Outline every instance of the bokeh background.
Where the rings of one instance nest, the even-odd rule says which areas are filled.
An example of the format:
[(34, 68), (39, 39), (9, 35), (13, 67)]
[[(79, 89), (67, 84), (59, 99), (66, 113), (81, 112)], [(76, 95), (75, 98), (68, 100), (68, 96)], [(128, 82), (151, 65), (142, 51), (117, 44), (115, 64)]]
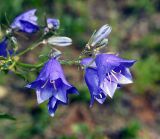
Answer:
[[(6, 24), (10, 23), (18, 14), (32, 8), (38, 8), (38, 15), (59, 18), (61, 23), (59, 33), (66, 36), (71, 37), (74, 41), (72, 46), (61, 50), (65, 52), (64, 57), (71, 58), (76, 57), (84, 47), (93, 31), (106, 23), (112, 26), (112, 32), (109, 37), (109, 44), (105, 51), (112, 52), (118, 52), (122, 58), (136, 59), (137, 63), (133, 66), (132, 71), (134, 78), (134, 83), (117, 90), (113, 99), (108, 98), (103, 106), (95, 102), (93, 109), (89, 107), (90, 96), (83, 80), (83, 71), (75, 67), (64, 67), (67, 78), (70, 82), (75, 84), (80, 91), (80, 96), (70, 97), (70, 105), (63, 107), (59, 107), (54, 118), (51, 118), (48, 114), (46, 104), (37, 105), (36, 98), (35, 92), (24, 88), (26, 82), (22, 79), (12, 74), (7, 75), (0, 72), (0, 112), (8, 113), (16, 118), (16, 120), (0, 120), (0, 138), (3, 139), (159, 139), (160, 137), (160, 51), (160, 0), (42, 0), (0, 0), (0, 23)], [(27, 54), (23, 58), (26, 62), (33, 63), (37, 61), (39, 53), (37, 49), (32, 52)], [(47, 48), (37, 48), (42, 50), (41, 54), (47, 53)], [(36, 74), (31, 72), (31, 76), (30, 81), (35, 79)], [(2, 38), (2, 32), (0, 35)]]

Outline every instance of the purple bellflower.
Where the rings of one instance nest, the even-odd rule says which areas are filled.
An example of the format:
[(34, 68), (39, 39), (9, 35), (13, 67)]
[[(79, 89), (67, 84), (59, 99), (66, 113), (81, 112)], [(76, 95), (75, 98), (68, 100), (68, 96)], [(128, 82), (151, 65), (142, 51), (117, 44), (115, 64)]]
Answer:
[(99, 80), (97, 72), (97, 70), (93, 68), (86, 68), (85, 73), (85, 80), (90, 92), (91, 99), (90, 103), (90, 107), (93, 105), (94, 101), (95, 98), (101, 105), (105, 100), (106, 98), (105, 92), (99, 87)]
[(7, 49), (8, 43), (8, 39), (5, 37), (0, 43), (0, 56), (7, 57), (8, 55), (9, 53), (9, 55), (13, 54), (13, 50), (9, 50)]
[(47, 18), (47, 25), (49, 29), (55, 29), (53, 30), (59, 29), (60, 23), (61, 22), (57, 19), (49, 18)]
[(118, 86), (125, 84), (129, 84), (132, 83), (132, 77), (130, 72), (129, 69), (135, 62), (135, 60), (129, 60), (123, 59), (113, 54), (98, 54), (95, 59), (95, 60), (92, 58), (86, 58), (81, 61), (81, 65), (86, 66), (85, 76), (85, 80), (90, 92), (91, 96), (91, 104), (93, 104), (93, 98), (97, 100), (97, 96), (99, 96), (98, 99), (98, 103), (100, 98), (100, 103), (103, 103), (105, 98), (107, 95), (111, 97), (112, 98)]
[(0, 56), (7, 57), (7, 38), (4, 38), (0, 43)]
[(78, 94), (78, 92), (76, 88), (70, 84), (69, 84), (65, 78), (62, 68), (60, 64), (55, 58), (51, 58), (44, 66), (41, 71), (39, 75), (35, 81), (31, 83), (26, 86), (27, 88), (31, 88), (36, 90), (37, 98), (37, 100), (39, 104), (49, 99), (48, 106), (49, 115), (54, 116), (55, 112), (59, 104), (66, 105), (68, 102), (68, 94)]
[(24, 13), (23, 13), (15, 18), (12, 24), (11, 23), (11, 28), (13, 29), (17, 29), (23, 32), (29, 33), (33, 33), (38, 31), (39, 30), (39, 26), (37, 24), (37, 18), (35, 14), (36, 13), (36, 9), (33, 9), (28, 11)]

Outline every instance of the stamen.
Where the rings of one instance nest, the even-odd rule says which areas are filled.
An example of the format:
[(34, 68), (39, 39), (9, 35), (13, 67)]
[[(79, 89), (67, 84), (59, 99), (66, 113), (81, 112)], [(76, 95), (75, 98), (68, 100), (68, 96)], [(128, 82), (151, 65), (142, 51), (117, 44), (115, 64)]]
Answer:
[(117, 73), (113, 70), (112, 71), (113, 73)]
[(48, 81), (48, 79), (47, 79), (43, 86), (40, 88), (43, 88), (47, 85)]
[(121, 69), (119, 72), (115, 72), (114, 70), (111, 71), (116, 74), (119, 73), (121, 73)]
[(115, 73), (111, 72), (112, 76), (118, 81), (118, 78), (113, 74)]
[(100, 95), (99, 95), (101, 99), (102, 97), (101, 93)]
[(50, 80), (50, 83), (53, 84), (54, 89), (57, 90), (56, 85), (54, 80)]
[(108, 72), (108, 75), (110, 83), (111, 83), (111, 78)]

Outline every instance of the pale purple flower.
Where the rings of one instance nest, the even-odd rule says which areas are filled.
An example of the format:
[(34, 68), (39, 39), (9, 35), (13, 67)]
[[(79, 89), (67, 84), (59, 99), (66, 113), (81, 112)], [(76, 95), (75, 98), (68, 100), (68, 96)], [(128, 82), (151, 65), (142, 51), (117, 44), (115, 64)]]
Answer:
[(47, 18), (47, 27), (50, 29), (54, 29), (54, 30), (58, 29), (60, 25), (60, 21), (57, 19), (51, 18)]
[(78, 92), (76, 88), (67, 82), (67, 81), (64, 75), (62, 68), (60, 64), (55, 58), (51, 58), (44, 66), (40, 72), (40, 73), (36, 80), (33, 82), (27, 85), (28, 88), (31, 88), (36, 90), (37, 98), (38, 103), (41, 103), (49, 99), (48, 106), (49, 115), (54, 116), (56, 110), (59, 105), (59, 104), (66, 105), (68, 102), (68, 94), (77, 94)]
[(15, 18), (11, 25), (12, 30), (13, 29), (17, 29), (24, 32), (29, 33), (33, 33), (39, 30), (39, 26), (37, 24), (37, 16), (35, 15), (36, 11), (36, 9), (31, 9), (33, 10), (30, 10), (26, 12), (23, 13)]
[[(95, 92), (93, 88), (93, 87), (97, 88), (98, 92), (98, 93), (95, 94), (101, 94), (102, 91), (105, 96), (109, 95), (112, 98), (114, 94), (117, 87), (124, 84), (128, 84), (132, 83), (132, 77), (130, 72), (129, 69), (135, 62), (135, 60), (129, 60), (123, 59), (113, 54), (98, 54), (95, 59), (95, 60), (92, 58), (86, 58), (81, 61), (81, 65), (82, 65), (86, 67), (85, 80), (87, 84), (90, 91), (91, 96), (94, 96)], [(91, 88), (93, 81), (97, 80), (97, 85), (95, 85), (92, 87)], [(89, 69), (90, 69), (94, 70), (94, 75), (92, 71), (92, 74), (86, 71)], [(94, 78), (90, 80), (89, 79), (89, 78)], [(90, 83), (90, 87), (89, 85)], [(103, 96), (102, 98), (104, 98)]]

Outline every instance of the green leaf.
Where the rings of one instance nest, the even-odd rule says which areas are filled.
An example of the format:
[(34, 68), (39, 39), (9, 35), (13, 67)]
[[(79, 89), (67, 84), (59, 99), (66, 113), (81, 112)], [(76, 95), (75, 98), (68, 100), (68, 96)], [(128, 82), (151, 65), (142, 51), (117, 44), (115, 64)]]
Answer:
[(16, 118), (11, 115), (4, 113), (0, 113), (0, 120), (6, 119), (11, 120), (16, 120)]

